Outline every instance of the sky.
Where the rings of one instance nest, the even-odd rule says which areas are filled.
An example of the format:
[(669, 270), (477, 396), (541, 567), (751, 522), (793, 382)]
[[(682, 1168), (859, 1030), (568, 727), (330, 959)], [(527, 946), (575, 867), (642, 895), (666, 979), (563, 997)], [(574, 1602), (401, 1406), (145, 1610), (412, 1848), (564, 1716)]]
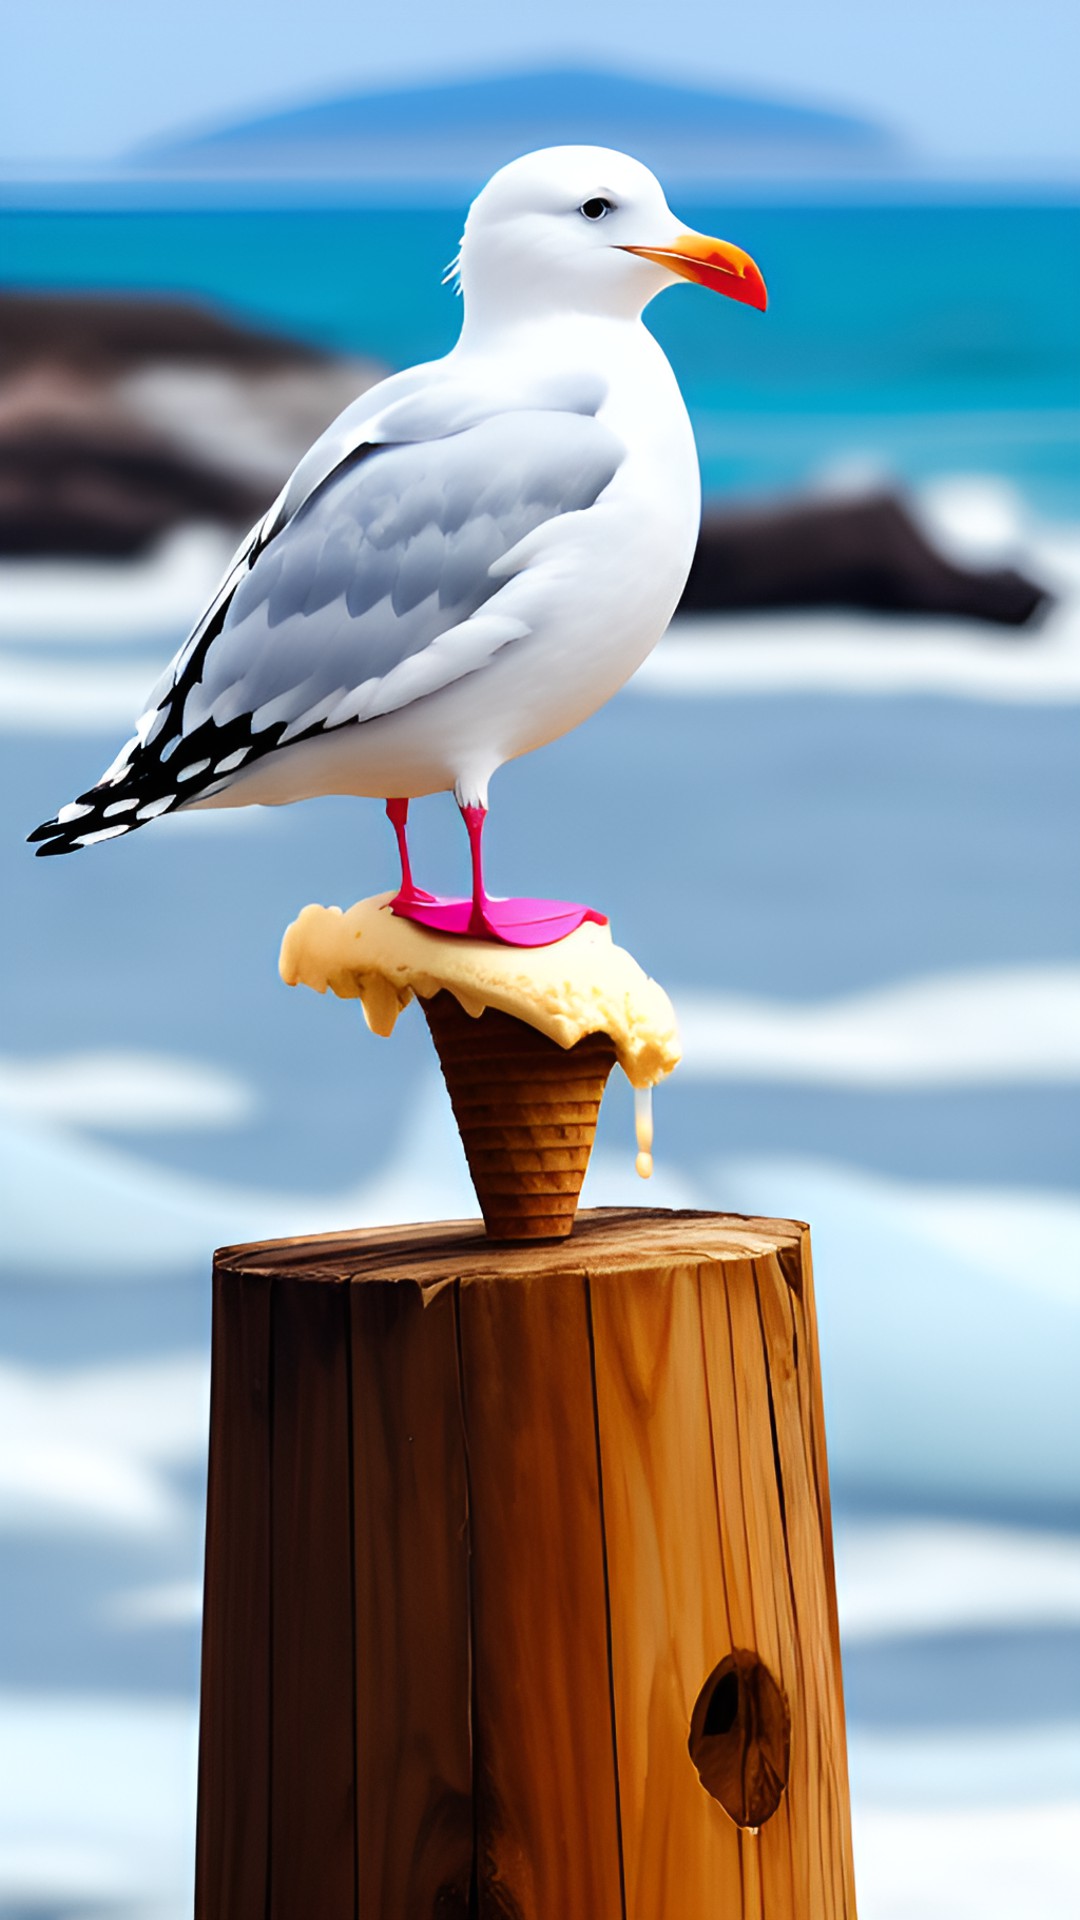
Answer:
[(0, 161), (18, 167), (50, 167), (79, 161), (107, 162), (145, 139), (351, 90), (569, 59), (656, 73), (864, 113), (899, 132), (944, 172), (1080, 179), (1080, 115), (1075, 108), (1080, 49), (1080, 10), (1073, 0), (759, 0), (669, 0), (646, 7), (624, 0), (545, 0), (542, 7), (509, 9), (503, 0), (417, 0), (378, 9), (348, 0), (188, 0), (173, 8), (135, 0), (28, 0), (7, 13), (0, 81)]

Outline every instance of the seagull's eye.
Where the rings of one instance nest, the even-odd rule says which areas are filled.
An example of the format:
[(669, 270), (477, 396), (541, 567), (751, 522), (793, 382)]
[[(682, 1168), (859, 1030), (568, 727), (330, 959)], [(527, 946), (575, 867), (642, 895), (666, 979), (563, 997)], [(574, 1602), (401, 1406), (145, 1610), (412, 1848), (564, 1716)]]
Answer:
[(579, 210), (583, 217), (591, 221), (597, 221), (605, 217), (613, 208), (613, 204), (609, 199), (601, 197), (592, 197), (582, 204)]

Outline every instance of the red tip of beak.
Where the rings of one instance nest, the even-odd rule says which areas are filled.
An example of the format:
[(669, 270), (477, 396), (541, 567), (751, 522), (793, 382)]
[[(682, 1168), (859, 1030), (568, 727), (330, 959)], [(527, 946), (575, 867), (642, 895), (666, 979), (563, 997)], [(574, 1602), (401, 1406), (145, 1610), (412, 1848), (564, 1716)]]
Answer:
[(678, 275), (764, 312), (768, 303), (767, 292), (762, 274), (750, 255), (729, 243), (704, 235), (689, 232), (679, 236), (670, 247), (659, 249), (632, 246), (623, 249), (648, 259)]
[(743, 263), (734, 273), (728, 261), (735, 249), (728, 249), (724, 254), (696, 263), (694, 270), (685, 276), (700, 284), (763, 312), (767, 310), (768, 297), (764, 279), (755, 262), (747, 255), (742, 256)]

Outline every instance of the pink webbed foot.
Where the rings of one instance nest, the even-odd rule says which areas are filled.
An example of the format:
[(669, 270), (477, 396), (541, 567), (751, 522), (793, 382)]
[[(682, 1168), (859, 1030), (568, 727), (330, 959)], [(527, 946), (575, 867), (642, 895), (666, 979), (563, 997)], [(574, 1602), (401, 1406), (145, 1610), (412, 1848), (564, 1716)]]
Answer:
[(390, 802), (387, 807), (403, 851), (403, 884), (391, 907), (395, 914), (438, 932), (467, 938), (488, 940), (513, 947), (530, 948), (557, 943), (587, 921), (606, 926), (607, 916), (588, 906), (568, 902), (525, 898), (491, 898), (483, 884), (482, 839), (487, 809), (467, 804), (460, 808), (469, 837), (474, 887), (471, 899), (423, 896), (412, 886), (404, 844), (404, 825), (407, 802)]
[(557, 943), (587, 921), (606, 926), (608, 918), (597, 910), (584, 905), (560, 901), (525, 898), (495, 899), (489, 896), (479, 903), (467, 898), (437, 898), (427, 901), (402, 901), (400, 895), (391, 904), (395, 914), (441, 933), (475, 939), (485, 939), (512, 947), (531, 948)]
[(438, 897), (410, 883), (409, 887), (401, 887), (390, 903), (391, 909), (402, 917), (412, 917), (412, 909), (429, 906), (438, 902)]

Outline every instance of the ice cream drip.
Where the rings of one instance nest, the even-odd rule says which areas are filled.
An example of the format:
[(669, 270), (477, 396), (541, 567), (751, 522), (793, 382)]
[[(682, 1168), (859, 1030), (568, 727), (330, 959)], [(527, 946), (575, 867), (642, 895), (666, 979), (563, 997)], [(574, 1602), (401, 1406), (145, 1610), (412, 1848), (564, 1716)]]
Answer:
[(635, 1119), (636, 1139), (638, 1151), (635, 1162), (635, 1170), (642, 1179), (649, 1179), (653, 1172), (652, 1146), (653, 1142), (653, 1116), (652, 1087), (635, 1087)]

